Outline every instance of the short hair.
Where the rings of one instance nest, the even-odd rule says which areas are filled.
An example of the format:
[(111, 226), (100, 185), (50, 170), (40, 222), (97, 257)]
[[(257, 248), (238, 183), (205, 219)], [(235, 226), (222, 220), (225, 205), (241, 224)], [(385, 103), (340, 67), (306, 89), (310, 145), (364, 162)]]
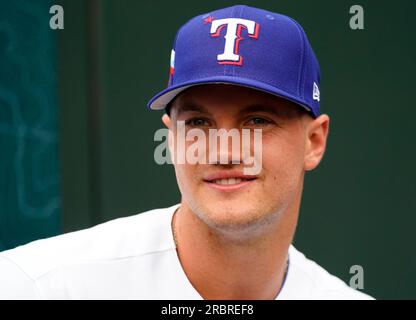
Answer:
[(165, 113), (170, 117), (171, 109), (172, 105), (172, 101), (174, 100), (172, 100), (166, 105), (165, 109)]

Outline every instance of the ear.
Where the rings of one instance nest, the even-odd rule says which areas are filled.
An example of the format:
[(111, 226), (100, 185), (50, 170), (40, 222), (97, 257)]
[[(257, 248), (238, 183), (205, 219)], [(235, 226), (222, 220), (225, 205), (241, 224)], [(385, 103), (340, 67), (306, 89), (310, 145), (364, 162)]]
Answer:
[(173, 164), (175, 163), (174, 144), (175, 138), (174, 140), (173, 124), (171, 119), (170, 116), (165, 113), (162, 117), (162, 121), (164, 124), (169, 130), (168, 138), (168, 142), (169, 150)]
[(317, 118), (307, 124), (307, 132), (305, 153), (304, 168), (307, 172), (308, 171), (315, 169), (318, 165), (322, 159), (326, 148), (326, 143), (328, 135), (329, 129), (329, 119), (328, 115), (324, 114)]
[(162, 121), (164, 124), (168, 129), (172, 129), (171, 126), (172, 125), (171, 118), (165, 113), (164, 115), (163, 113), (162, 120)]

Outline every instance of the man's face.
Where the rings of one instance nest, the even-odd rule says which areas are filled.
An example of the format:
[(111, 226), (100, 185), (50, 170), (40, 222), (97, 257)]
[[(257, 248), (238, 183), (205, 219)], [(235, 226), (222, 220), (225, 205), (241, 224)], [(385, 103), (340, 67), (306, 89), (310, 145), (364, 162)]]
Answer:
[[(204, 222), (217, 229), (236, 231), (269, 224), (280, 216), (293, 202), (298, 200), (302, 189), (305, 166), (305, 148), (307, 144), (307, 130), (308, 122), (313, 120), (310, 116), (301, 111), (300, 107), (275, 96), (245, 87), (221, 84), (190, 87), (176, 98), (171, 109), (170, 119), (164, 115), (164, 122), (173, 130), (171, 138), (176, 139), (177, 121), (185, 121), (186, 132), (196, 127), (203, 130), (208, 134), (209, 129), (248, 129), (262, 129), (262, 169), (257, 175), (251, 176), (244, 175), (244, 163), (236, 164), (231, 162), (231, 155), (229, 163), (189, 164), (175, 164), (175, 171), (183, 202)], [(207, 142), (207, 152), (219, 152), (219, 149), (209, 150)], [(186, 142), (187, 149), (192, 142)]]

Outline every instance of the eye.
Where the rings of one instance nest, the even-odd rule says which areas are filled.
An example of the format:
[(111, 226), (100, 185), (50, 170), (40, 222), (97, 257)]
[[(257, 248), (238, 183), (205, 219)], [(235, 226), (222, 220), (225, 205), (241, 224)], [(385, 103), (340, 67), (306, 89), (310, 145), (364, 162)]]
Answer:
[(271, 123), (271, 121), (261, 117), (253, 117), (249, 119), (247, 123), (250, 125), (261, 126), (267, 125)]
[(193, 118), (185, 121), (185, 125), (191, 126), (194, 127), (208, 126), (209, 124), (210, 123), (206, 120), (202, 118)]

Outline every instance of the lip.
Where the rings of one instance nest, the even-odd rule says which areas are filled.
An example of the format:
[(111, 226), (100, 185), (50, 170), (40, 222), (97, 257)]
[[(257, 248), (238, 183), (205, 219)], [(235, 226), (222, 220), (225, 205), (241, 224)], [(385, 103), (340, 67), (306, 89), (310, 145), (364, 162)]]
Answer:
[(204, 179), (203, 180), (207, 182), (211, 182), (215, 180), (226, 179), (232, 178), (236, 178), (248, 180), (253, 180), (257, 178), (257, 176), (255, 175), (246, 175), (240, 171), (221, 171), (216, 173), (208, 174), (202, 178)]
[[(207, 185), (209, 187), (219, 191), (234, 191), (242, 188), (253, 183), (258, 177), (254, 175), (246, 175), (241, 172), (237, 171), (222, 171), (224, 172), (219, 172), (207, 175), (203, 180)], [(215, 180), (230, 179), (228, 178), (245, 179), (237, 184), (227, 185), (214, 183)]]
[(241, 182), (237, 184), (229, 185), (222, 185), (211, 182), (205, 181), (208, 187), (212, 188), (216, 190), (223, 191), (234, 191), (243, 188), (243, 187), (248, 185), (254, 183), (255, 179), (251, 180), (246, 180)]

